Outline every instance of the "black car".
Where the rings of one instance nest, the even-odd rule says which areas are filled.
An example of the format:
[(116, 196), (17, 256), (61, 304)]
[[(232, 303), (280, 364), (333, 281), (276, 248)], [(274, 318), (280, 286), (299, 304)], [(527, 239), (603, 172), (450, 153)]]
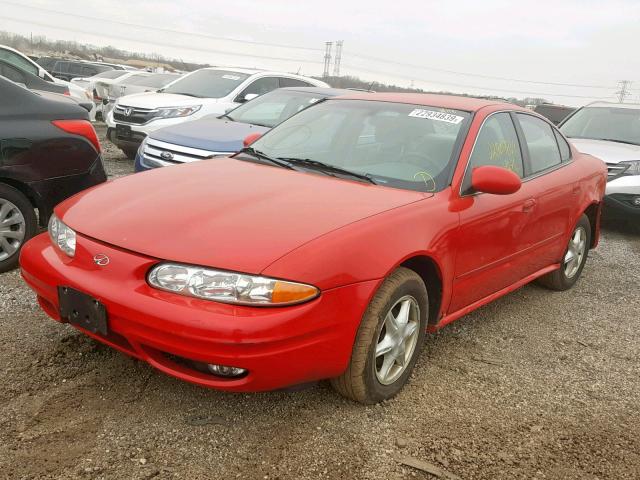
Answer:
[(17, 266), (20, 247), (38, 231), (38, 223), (45, 227), (55, 205), (66, 198), (84, 189), (106, 181), (106, 177), (100, 153), (100, 146), (96, 133), (88, 119), (88, 112), (62, 95), (62, 101), (50, 99), (58, 96), (54, 94), (37, 94), (3, 78), (0, 78), (0, 272), (9, 270)]
[(10, 63), (0, 59), (0, 76), (19, 84), (23, 85), (30, 90), (34, 90), (50, 92), (66, 95), (69, 95), (69, 88), (65, 85), (61, 85), (49, 82), (31, 73), (21, 69)]
[(64, 80), (69, 81), (74, 78), (82, 77), (83, 78), (93, 76), (103, 72), (116, 69), (110, 65), (86, 62), (82, 61), (64, 60), (62, 61), (57, 61), (50, 72), (55, 77)]

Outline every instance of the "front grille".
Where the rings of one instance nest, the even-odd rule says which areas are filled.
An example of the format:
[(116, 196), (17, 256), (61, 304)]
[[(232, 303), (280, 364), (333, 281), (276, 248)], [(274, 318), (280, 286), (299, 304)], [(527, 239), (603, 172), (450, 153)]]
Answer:
[(123, 123), (139, 125), (148, 123), (150, 121), (158, 115), (158, 109), (147, 109), (135, 107), (131, 107), (124, 105), (118, 105), (114, 107), (113, 115), (114, 119)]
[(624, 174), (630, 166), (629, 164), (619, 163), (607, 163), (608, 177), (608, 181), (610, 181), (624, 175)]
[(213, 156), (220, 156), (232, 154), (230, 152), (218, 152), (199, 149), (169, 143), (149, 138), (148, 137), (143, 150), (143, 162), (146, 166), (151, 167), (165, 166), (173, 164), (186, 163), (201, 160)]

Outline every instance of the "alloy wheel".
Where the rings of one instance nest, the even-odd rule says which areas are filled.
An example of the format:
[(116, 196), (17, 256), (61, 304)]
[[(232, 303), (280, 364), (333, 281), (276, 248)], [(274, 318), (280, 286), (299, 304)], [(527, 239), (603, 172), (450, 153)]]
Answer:
[(16, 205), (6, 199), (0, 198), (0, 261), (6, 260), (17, 252), (24, 241), (26, 225), (25, 219), (22, 213)]
[(404, 296), (395, 302), (386, 315), (376, 346), (374, 367), (376, 376), (379, 382), (384, 385), (389, 385), (393, 383), (403, 374), (411, 360), (419, 337), (420, 311), (417, 301), (411, 296)]
[(581, 267), (586, 251), (586, 238), (587, 236), (584, 227), (579, 226), (574, 232), (569, 242), (568, 248), (564, 258), (564, 272), (567, 278), (573, 278)]

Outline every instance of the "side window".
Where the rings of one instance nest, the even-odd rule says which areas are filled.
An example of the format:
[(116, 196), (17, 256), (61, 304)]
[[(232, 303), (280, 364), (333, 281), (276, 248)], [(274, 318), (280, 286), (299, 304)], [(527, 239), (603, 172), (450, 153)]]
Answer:
[(11, 66), (4, 64), (0, 64), (0, 75), (1, 75), (10, 80), (17, 83), (22, 83), (22, 84), (26, 83), (25, 74), (18, 69), (10, 67)]
[(554, 129), (554, 133), (560, 150), (561, 158), (562, 162), (568, 161), (571, 157), (571, 153), (570, 148), (567, 142), (558, 131)]
[(279, 80), (279, 84), (281, 88), (286, 87), (309, 87), (314, 86), (309, 83), (296, 79), (288, 78), (284, 77), (280, 77)]
[(512, 171), (522, 178), (524, 174), (523, 162), (516, 130), (510, 115), (506, 113), (498, 113), (491, 116), (484, 122), (478, 135), (469, 163), (462, 191), (467, 191), (471, 184), (471, 173), (475, 167), (490, 165), (502, 167)]
[(39, 74), (38, 73), (38, 68), (30, 62), (26, 60), (21, 56), (13, 52), (1, 49), (0, 50), (0, 59), (12, 64), (19, 68), (35, 75)]
[(56, 63), (54, 67), (54, 71), (57, 73), (67, 73), (69, 70), (69, 62), (64, 62), (60, 61)]
[(531, 169), (531, 174), (538, 173), (561, 163), (561, 158), (556, 139), (551, 126), (542, 120), (531, 115), (523, 114), (516, 114), (524, 135), (527, 148), (528, 149)]
[(94, 68), (86, 66), (82, 66), (82, 76), (85, 77), (90, 77), (96, 75), (97, 71)]
[(253, 94), (260, 95), (267, 93), (280, 87), (279, 86), (278, 78), (274, 77), (264, 77), (258, 79), (253, 82), (242, 92), (237, 97), (236, 101), (243, 101), (244, 97), (249, 94)]
[(71, 63), (70, 65), (69, 72), (70, 74), (75, 75), (81, 75), (83, 70), (81, 65), (77, 63)]

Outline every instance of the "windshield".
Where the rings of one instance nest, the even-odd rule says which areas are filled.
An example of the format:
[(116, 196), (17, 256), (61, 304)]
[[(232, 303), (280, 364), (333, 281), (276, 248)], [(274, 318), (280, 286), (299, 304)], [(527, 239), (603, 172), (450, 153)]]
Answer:
[(135, 76), (128, 80), (124, 82), (129, 85), (137, 85), (149, 87), (159, 88), (164, 86), (173, 81), (178, 79), (178, 75), (172, 74), (154, 74), (152, 75), (139, 77)]
[(184, 94), (197, 97), (210, 98), (220, 98), (226, 96), (245, 80), (249, 75), (230, 71), (203, 69), (194, 72), (179, 79), (167, 87), (164, 91), (165, 93)]
[(457, 140), (463, 135), (470, 116), (468, 112), (417, 105), (358, 100), (327, 100), (303, 111), (278, 126), (250, 146), (271, 158), (306, 159), (334, 166), (369, 177), (377, 184), (426, 192), (440, 191), (448, 185)]
[(114, 79), (120, 77), (128, 72), (121, 70), (108, 70), (93, 76), (92, 78), (97, 78)]
[(263, 126), (271, 128), (277, 125), (303, 109), (321, 100), (325, 96), (306, 92), (302, 92), (282, 90), (276, 90), (265, 94), (253, 100), (238, 107), (225, 115), (227, 117), (235, 121), (245, 123)]
[(579, 110), (559, 128), (566, 137), (573, 138), (600, 139), (640, 145), (640, 109), (613, 107), (586, 107)]

